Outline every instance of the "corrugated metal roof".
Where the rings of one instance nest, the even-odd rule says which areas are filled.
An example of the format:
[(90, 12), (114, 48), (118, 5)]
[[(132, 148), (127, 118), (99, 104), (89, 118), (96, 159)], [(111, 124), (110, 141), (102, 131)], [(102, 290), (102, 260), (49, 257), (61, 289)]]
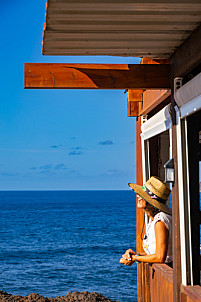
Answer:
[(146, 0), (144, 1), (128, 0), (47, 0), (47, 4), (46, 23), (44, 31), (43, 44), (43, 55), (108, 55), (159, 58), (169, 58), (177, 48), (201, 23), (201, 0), (175, 0)]

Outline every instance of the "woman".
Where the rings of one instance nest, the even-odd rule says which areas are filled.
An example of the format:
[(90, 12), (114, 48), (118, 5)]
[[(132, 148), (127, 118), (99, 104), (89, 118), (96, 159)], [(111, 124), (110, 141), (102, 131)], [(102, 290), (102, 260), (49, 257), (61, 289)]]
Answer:
[(147, 224), (145, 236), (143, 240), (143, 248), (145, 252), (137, 255), (130, 249), (127, 250), (125, 254), (121, 257), (120, 263), (130, 266), (135, 262), (163, 263), (164, 262), (168, 263), (172, 262), (172, 244), (171, 240), (172, 234), (172, 229), (171, 212), (170, 208), (165, 204), (170, 194), (171, 190), (163, 182), (160, 178), (152, 176), (145, 184), (143, 187), (129, 182), (129, 186), (137, 193), (137, 207), (145, 211), (149, 218), (149, 223)]

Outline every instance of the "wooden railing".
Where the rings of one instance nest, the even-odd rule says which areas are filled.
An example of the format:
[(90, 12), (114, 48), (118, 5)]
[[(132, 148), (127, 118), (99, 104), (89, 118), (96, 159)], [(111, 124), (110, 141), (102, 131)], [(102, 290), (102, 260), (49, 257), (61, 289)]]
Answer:
[(199, 285), (193, 286), (187, 286), (181, 285), (181, 297), (180, 301), (183, 302), (200, 302), (201, 300), (201, 287)]
[(173, 302), (173, 269), (169, 266), (165, 264), (155, 264), (151, 265), (147, 263), (139, 263), (138, 266), (138, 302), (159, 302), (163, 301), (164, 302)]

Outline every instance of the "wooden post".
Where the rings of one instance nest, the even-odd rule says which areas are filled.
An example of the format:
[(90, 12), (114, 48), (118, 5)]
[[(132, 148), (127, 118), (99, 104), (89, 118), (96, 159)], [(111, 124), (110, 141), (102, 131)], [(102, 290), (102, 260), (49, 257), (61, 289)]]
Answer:
[(127, 95), (127, 116), (130, 117), (135, 117), (139, 116), (139, 106), (143, 105), (142, 104), (143, 92), (143, 90), (133, 90), (129, 89)]
[(201, 25), (196, 29), (198, 30), (193, 31), (189, 38), (187, 39), (177, 49), (170, 59), (171, 63), (171, 73), (173, 77), (182, 77), (187, 75), (187, 74), (192, 72), (192, 70), (201, 64), (201, 42), (200, 44), (201, 38)]

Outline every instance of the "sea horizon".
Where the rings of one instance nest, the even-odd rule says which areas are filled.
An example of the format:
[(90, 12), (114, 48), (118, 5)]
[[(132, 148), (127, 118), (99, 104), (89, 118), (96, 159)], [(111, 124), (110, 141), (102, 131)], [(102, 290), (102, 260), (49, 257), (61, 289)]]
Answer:
[(22, 191), (132, 191), (128, 189), (13, 189), (15, 190), (9, 189), (1, 189), (0, 192), (3, 191), (1, 192), (6, 192), (15, 191), (13, 192)]

